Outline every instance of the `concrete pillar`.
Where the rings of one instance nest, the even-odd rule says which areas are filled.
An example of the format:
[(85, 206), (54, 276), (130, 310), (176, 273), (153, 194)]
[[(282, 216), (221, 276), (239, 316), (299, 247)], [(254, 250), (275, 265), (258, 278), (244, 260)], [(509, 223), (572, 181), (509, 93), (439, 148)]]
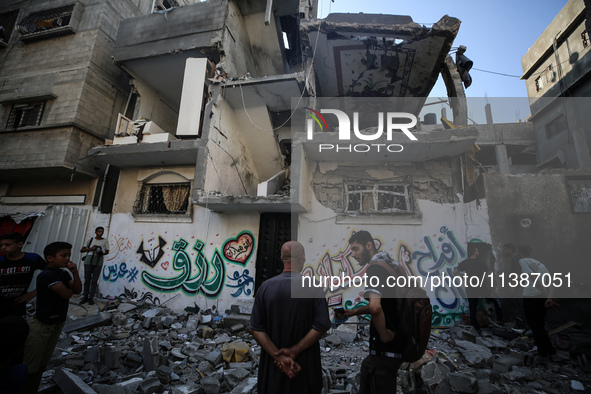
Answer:
[(208, 59), (204, 58), (188, 58), (186, 61), (182, 92), (176, 134), (178, 136), (198, 136), (202, 117), (202, 111)]
[(495, 151), (497, 163), (499, 170), (499, 172), (504, 173), (510, 173), (510, 164), (509, 159), (507, 153), (506, 145), (502, 144), (497, 144), (499, 145), (495, 145)]

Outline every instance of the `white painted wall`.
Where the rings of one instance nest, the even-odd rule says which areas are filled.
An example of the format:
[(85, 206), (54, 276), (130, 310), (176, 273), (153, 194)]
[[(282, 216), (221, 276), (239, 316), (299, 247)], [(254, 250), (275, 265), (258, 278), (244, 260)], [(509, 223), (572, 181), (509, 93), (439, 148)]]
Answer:
[[(348, 247), (348, 240), (353, 231), (367, 230), (382, 243), (380, 250), (386, 250), (394, 259), (405, 262), (406, 269), (411, 274), (425, 277), (429, 272), (431, 276), (445, 272), (450, 275), (457, 264), (466, 258), (467, 242), (477, 239), (490, 243), (490, 232), (488, 226), (488, 215), (484, 205), (477, 207), (475, 203), (440, 204), (426, 200), (415, 201), (423, 215), (421, 224), (387, 225), (366, 224), (367, 220), (361, 217), (358, 224), (336, 224), (336, 212), (323, 206), (314, 198), (310, 212), (301, 216), (298, 233), (300, 242), (305, 246), (307, 260), (305, 269), (316, 275), (340, 275), (342, 267), (353, 275), (363, 275), (364, 270), (350, 254)], [(469, 312), (463, 292), (449, 288), (445, 288), (436, 292), (426, 289), (434, 307), (434, 325), (449, 325), (461, 314)], [(345, 307), (351, 308), (363, 300), (363, 287), (332, 291), (331, 295), (342, 294)]]
[[(193, 223), (136, 223), (130, 213), (116, 213), (112, 215), (109, 233), (110, 254), (106, 256), (102, 274), (99, 280), (99, 292), (106, 296), (117, 296), (127, 293), (138, 299), (145, 297), (149, 302), (164, 303), (176, 311), (182, 311), (185, 307), (197, 305), (204, 310), (214, 306), (222, 313), (238, 300), (249, 300), (253, 298), (256, 250), (258, 243), (259, 213), (248, 213), (231, 215), (217, 214), (201, 207), (193, 207)], [(208, 276), (205, 282), (212, 282), (209, 290), (202, 285), (196, 294), (192, 294), (190, 279), (198, 276), (204, 261), (193, 247), (199, 241), (204, 242), (203, 254), (207, 263)], [(247, 248), (247, 252), (237, 257), (223, 251), (224, 245), (237, 246), (248, 238), (249, 233), (254, 239), (254, 244)], [(189, 277), (171, 284), (171, 288), (167, 290), (153, 284), (150, 278), (161, 278), (165, 282), (171, 282), (171, 278), (179, 277), (186, 269)], [(223, 265), (223, 274), (217, 271), (214, 265), (214, 256), (217, 252)], [(178, 249), (181, 241), (186, 241), (186, 261), (182, 249), (175, 252), (174, 248)], [(219, 294), (207, 297), (202, 293), (206, 291), (215, 292), (219, 287)], [(249, 256), (246, 261), (230, 261)], [(220, 279), (220, 286), (214, 286), (216, 279)], [(166, 242), (160, 248), (161, 240)], [(140, 253), (142, 245), (145, 253)], [(153, 268), (148, 262), (153, 262)]]

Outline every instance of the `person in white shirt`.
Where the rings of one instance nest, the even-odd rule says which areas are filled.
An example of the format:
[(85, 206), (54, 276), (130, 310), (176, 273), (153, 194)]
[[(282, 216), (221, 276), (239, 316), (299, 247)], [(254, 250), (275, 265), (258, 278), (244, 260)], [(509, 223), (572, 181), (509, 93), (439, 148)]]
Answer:
[(80, 253), (87, 253), (85, 257), (83, 257), (84, 263), (84, 287), (83, 298), (80, 303), (80, 305), (87, 303), (90, 305), (94, 305), (93, 297), (94, 297), (102, 268), (104, 256), (109, 253), (109, 247), (108, 240), (102, 237), (104, 233), (104, 227), (97, 227), (95, 230), (95, 237), (91, 238), (87, 244), (81, 248)]

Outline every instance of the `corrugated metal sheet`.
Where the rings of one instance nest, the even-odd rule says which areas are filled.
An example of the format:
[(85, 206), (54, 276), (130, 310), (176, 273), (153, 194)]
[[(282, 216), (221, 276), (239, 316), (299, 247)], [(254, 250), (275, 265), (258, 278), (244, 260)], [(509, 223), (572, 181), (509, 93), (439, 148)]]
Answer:
[(71, 243), (73, 246), (71, 260), (80, 263), (80, 250), (83, 244), (91, 210), (82, 207), (60, 206), (50, 206), (45, 210), (45, 215), (40, 217), (36, 220), (34, 225), (23, 249), (24, 251), (37, 253), (42, 256), (44, 247), (48, 244), (55, 241), (63, 241)]

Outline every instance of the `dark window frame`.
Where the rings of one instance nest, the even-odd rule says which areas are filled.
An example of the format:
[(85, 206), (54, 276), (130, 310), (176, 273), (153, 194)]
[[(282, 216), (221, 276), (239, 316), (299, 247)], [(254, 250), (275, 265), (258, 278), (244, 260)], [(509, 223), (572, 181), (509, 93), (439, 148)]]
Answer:
[(8, 118), (6, 126), (7, 129), (14, 129), (33, 126), (40, 126), (45, 111), (46, 105), (46, 101), (31, 101), (24, 103), (16, 103), (12, 105)]
[[(176, 183), (141, 183), (136, 200), (133, 207), (133, 213), (136, 215), (149, 215), (153, 214), (162, 215), (187, 215), (191, 206), (190, 198), (191, 196), (191, 182), (178, 182)], [(172, 193), (172, 190), (177, 190), (181, 194), (186, 194), (181, 200), (167, 199), (165, 195), (167, 193), (165, 188), (170, 188), (168, 193)]]

